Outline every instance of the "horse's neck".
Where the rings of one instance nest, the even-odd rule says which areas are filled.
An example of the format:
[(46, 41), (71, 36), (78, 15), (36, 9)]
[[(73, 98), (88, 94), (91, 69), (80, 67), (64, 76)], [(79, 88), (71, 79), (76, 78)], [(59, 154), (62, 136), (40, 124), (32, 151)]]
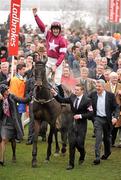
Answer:
[(44, 89), (43, 87), (42, 93), (42, 97), (45, 99), (49, 100), (50, 98), (50, 94), (49, 89), (45, 87)]

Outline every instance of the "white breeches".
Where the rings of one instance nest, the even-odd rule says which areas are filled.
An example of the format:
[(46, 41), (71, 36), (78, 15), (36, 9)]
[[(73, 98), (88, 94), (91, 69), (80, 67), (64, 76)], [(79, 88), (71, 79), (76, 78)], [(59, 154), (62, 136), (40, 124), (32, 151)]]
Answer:
[[(46, 75), (47, 79), (51, 78), (52, 75), (51, 68), (56, 64), (57, 60), (58, 59), (48, 57), (48, 60), (46, 64)], [(61, 84), (62, 70), (62, 62), (57, 68), (54, 76), (54, 80), (55, 84), (60, 85)]]

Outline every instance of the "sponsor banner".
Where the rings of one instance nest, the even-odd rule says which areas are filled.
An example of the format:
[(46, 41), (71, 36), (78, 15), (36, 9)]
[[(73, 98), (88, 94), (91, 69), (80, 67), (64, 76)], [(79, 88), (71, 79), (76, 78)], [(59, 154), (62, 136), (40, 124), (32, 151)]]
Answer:
[(121, 7), (120, 9), (121, 3), (120, 5), (121, 0), (109, 0), (109, 20), (110, 22), (119, 23), (120, 17), (120, 11)]
[(109, 20), (110, 22), (114, 22), (114, 16), (115, 4), (115, 0), (109, 0)]
[(18, 53), (18, 44), (19, 38), (20, 22), (20, 14), (21, 0), (11, 0), (11, 5), (10, 20), (10, 27), (9, 42), (9, 55), (12, 56), (17, 55)]
[(121, 0), (115, 0), (115, 4), (114, 15), (114, 21), (115, 23), (119, 23), (120, 15), (120, 2)]

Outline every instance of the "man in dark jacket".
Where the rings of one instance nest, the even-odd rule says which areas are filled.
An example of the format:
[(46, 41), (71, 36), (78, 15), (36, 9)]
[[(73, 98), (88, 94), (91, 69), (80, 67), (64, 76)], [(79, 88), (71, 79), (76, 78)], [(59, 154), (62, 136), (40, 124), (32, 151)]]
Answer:
[[(96, 91), (91, 94), (90, 96), (92, 101), (92, 105), (94, 113), (94, 125), (96, 138), (95, 149), (95, 155), (96, 159), (93, 161), (94, 165), (100, 164), (100, 147), (102, 143), (102, 140), (104, 143), (104, 155), (102, 155), (101, 159), (104, 160), (106, 160), (109, 156), (111, 153), (111, 133), (112, 125), (114, 125), (117, 121), (119, 114), (119, 108), (116, 102), (116, 100), (114, 94), (109, 92), (105, 91), (105, 81), (101, 79), (96, 81)], [(103, 136), (103, 140), (102, 138)]]
[(7, 62), (2, 62), (1, 65), (0, 80), (0, 84), (4, 84), (8, 85), (8, 84), (10, 80), (9, 67), (9, 63)]
[(63, 98), (57, 94), (57, 93), (54, 89), (50, 89), (53, 94), (56, 100), (61, 103), (66, 103), (70, 104), (72, 112), (72, 119), (70, 119), (70, 125), (68, 134), (69, 144), (69, 165), (67, 166), (67, 170), (70, 170), (74, 168), (75, 151), (77, 147), (77, 149), (80, 153), (79, 163), (80, 165), (84, 162), (85, 156), (85, 146), (84, 148), (86, 134), (87, 130), (87, 119), (91, 117), (93, 113), (90, 104), (90, 100), (87, 96), (83, 94), (84, 87), (82, 85), (78, 84), (75, 87), (75, 94), (71, 94), (71, 96), (66, 98)]
[(13, 153), (13, 160), (16, 160), (15, 149), (16, 149), (16, 145), (15, 138), (23, 139), (23, 131), (20, 124), (20, 117), (18, 113), (17, 104), (19, 102), (26, 103), (30, 101), (30, 98), (22, 99), (15, 96), (9, 93), (8, 86), (7, 86), (4, 84), (3, 83), (0, 87), (0, 92), (2, 96), (0, 103), (1, 107), (0, 109), (1, 113), (0, 114), (1, 115), (0, 119), (2, 119), (1, 136), (1, 140), (2, 138), (0, 145), (0, 165), (4, 165), (4, 158), (5, 146), (8, 140), (11, 140), (11, 142)]

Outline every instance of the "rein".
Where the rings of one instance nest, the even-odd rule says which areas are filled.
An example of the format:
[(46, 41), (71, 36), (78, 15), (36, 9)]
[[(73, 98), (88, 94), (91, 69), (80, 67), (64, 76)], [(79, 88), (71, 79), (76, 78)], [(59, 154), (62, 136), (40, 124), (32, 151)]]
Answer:
[[(32, 101), (34, 101), (40, 104), (46, 104), (54, 100), (54, 98), (48, 99), (49, 100), (43, 99), (38, 99), (34, 96), (33, 95)], [(49, 87), (45, 87), (45, 88), (50, 90), (50, 88)], [(49, 85), (50, 87), (50, 84)]]
[(42, 99), (37, 99), (34, 97), (33, 96), (33, 101), (34, 101), (41, 104), (46, 104), (54, 100), (54, 98), (48, 100)]

